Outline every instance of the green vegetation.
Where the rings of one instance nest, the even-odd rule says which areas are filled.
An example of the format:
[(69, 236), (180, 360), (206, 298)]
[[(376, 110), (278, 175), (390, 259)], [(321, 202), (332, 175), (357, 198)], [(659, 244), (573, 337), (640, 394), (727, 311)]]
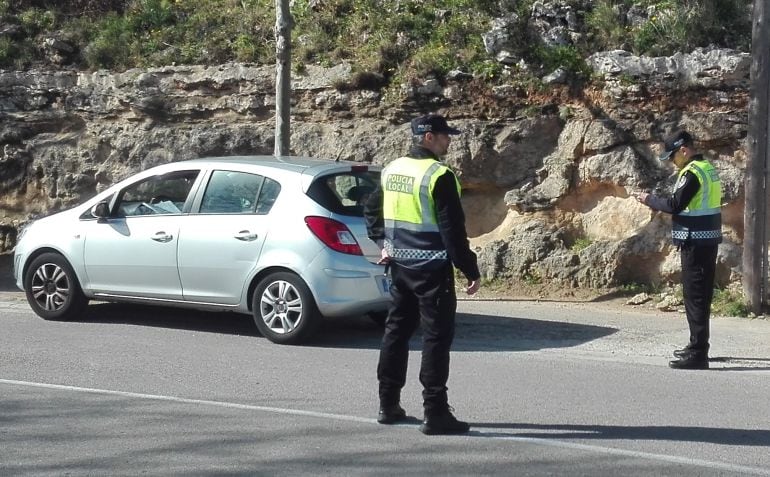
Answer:
[(750, 310), (748, 304), (740, 291), (729, 289), (715, 289), (712, 304), (712, 314), (741, 317), (745, 317), (749, 316)]
[(482, 43), (481, 34), (488, 30), (491, 18), (500, 13), (495, 0), (434, 0), (430, 2), (417, 1), (339, 0), (319, 2), (296, 0), (292, 11), (295, 21), (295, 58), (300, 62), (331, 64), (347, 59), (360, 71), (376, 72), (388, 77), (442, 76), (452, 69), (458, 67), (491, 76), (496, 74), (495, 66), (490, 64)]
[(542, 283), (542, 278), (536, 270), (528, 270), (523, 274), (522, 279), (523, 282), (528, 285), (538, 285)]
[[(635, 53), (653, 56), (671, 55), (678, 51), (690, 51), (697, 47), (712, 44), (736, 48), (747, 51), (750, 43), (751, 33), (750, 11), (752, 4), (751, 0), (597, 0), (586, 19), (591, 35), (591, 47), (603, 50), (619, 48), (630, 49)], [(648, 20), (635, 25), (624, 22), (625, 14), (635, 4), (637, 9), (651, 14)]]
[(592, 242), (590, 238), (584, 237), (578, 237), (574, 242), (570, 248), (571, 251), (575, 252), (579, 252), (584, 249), (588, 247)]
[(274, 59), (272, 22), (274, 23), (273, 2), (268, 0), (250, 0), (217, 2), (206, 0), (134, 0), (123, 15), (113, 13), (100, 18), (90, 32), (86, 24), (76, 26), (86, 31), (84, 36), (88, 41), (84, 57), (86, 65), (92, 68), (126, 68), (134, 66), (158, 66), (170, 64), (204, 64), (215, 62), (236, 61), (266, 63)]
[[(750, 312), (749, 306), (740, 290), (731, 287), (725, 289), (715, 288), (711, 309), (712, 315), (719, 316), (726, 316), (745, 317), (749, 316)], [(619, 291), (625, 296), (633, 296), (642, 293), (647, 293), (654, 296), (655, 301), (661, 301), (662, 285), (655, 285), (633, 282), (619, 286)], [(681, 284), (677, 284), (666, 293), (673, 296), (678, 301), (683, 301), (683, 288)]]
[(23, 8), (31, 1), (19, 1), (20, 7), (6, 7), (6, 16), (22, 28), (23, 36), (13, 40), (13, 49), (6, 48), (0, 51), (0, 66), (31, 64), (41, 59), (41, 52), (34, 46), (39, 35), (54, 31), (59, 37), (76, 45), (81, 54), (76, 60), (82, 67), (119, 69), (176, 64), (212, 64), (230, 61), (269, 63), (274, 61), (274, 0), (147, 0), (113, 1), (110, 8), (104, 8), (104, 2), (81, 2), (84, 16), (63, 8), (55, 0), (33, 2), (47, 7)]
[(16, 54), (15, 52), (14, 45), (9, 38), (0, 38), (0, 64), (12, 64), (14, 58)]
[(591, 70), (583, 57), (583, 53), (575, 46), (556, 46), (552, 47), (540, 47), (535, 50), (535, 54), (546, 71), (552, 71), (560, 67), (582, 78), (586, 78), (591, 75)]
[[(573, 78), (591, 80), (585, 58), (598, 49), (625, 48), (640, 54), (669, 54), (711, 44), (747, 49), (750, 39), (749, 0), (596, 0), (588, 10), (580, 6), (586, 2), (566, 0), (585, 22), (583, 34), (574, 45), (549, 47), (540, 43), (527, 26), (534, 0), (520, 0), (513, 6), (519, 19), (509, 32), (512, 53), (524, 59), (532, 72), (527, 73), (500, 64), (485, 51), (481, 35), (491, 30), (493, 19), (509, 15), (501, 5), (514, 3), (495, 0), (296, 0), (292, 1), (294, 69), (301, 72), (308, 64), (331, 65), (350, 60), (364, 85), (380, 88), (392, 83), (433, 76), (441, 79), (449, 70), (460, 69), (486, 81), (527, 81), (525, 76), (538, 77), (561, 67), (572, 73)], [(232, 61), (272, 64), (275, 58), (274, 47), (275, 0), (34, 0), (0, 0), (0, 21), (15, 28), (14, 33), (0, 37), (0, 67), (24, 68), (46, 61), (41, 37), (51, 33), (75, 46), (76, 52), (65, 61), (79, 67), (119, 69), (177, 64), (216, 64)], [(633, 6), (643, 20), (629, 24), (627, 12)]]
[(620, 293), (625, 296), (634, 296), (642, 293), (646, 293), (652, 295), (660, 293), (662, 289), (662, 285), (657, 284), (631, 282), (621, 285), (619, 288)]

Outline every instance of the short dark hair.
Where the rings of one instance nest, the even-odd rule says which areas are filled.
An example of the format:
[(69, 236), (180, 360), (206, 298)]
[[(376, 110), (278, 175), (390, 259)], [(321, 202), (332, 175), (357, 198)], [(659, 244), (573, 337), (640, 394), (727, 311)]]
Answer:
[(412, 143), (415, 145), (420, 145), (424, 144), (425, 136), (421, 134), (413, 134), (412, 137)]

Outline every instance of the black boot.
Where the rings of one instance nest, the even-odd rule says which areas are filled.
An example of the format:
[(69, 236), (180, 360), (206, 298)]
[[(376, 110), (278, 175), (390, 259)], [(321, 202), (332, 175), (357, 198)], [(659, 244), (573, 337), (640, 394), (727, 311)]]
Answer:
[(466, 422), (460, 421), (455, 418), (449, 409), (436, 414), (426, 414), (423, 422), (420, 426), (420, 431), (427, 435), (442, 435), (463, 434), (469, 431), (470, 425)]
[(381, 405), (378, 413), (377, 422), (381, 424), (393, 424), (400, 421), (404, 420), (406, 417), (406, 413), (404, 409), (398, 404), (392, 405)]
[(681, 358), (693, 352), (693, 348), (688, 344), (688, 345), (680, 349), (677, 349), (673, 351), (673, 356), (677, 358)]
[(674, 369), (683, 369), (702, 370), (709, 369), (709, 362), (707, 354), (694, 350), (692, 350), (678, 359), (669, 362), (669, 366)]

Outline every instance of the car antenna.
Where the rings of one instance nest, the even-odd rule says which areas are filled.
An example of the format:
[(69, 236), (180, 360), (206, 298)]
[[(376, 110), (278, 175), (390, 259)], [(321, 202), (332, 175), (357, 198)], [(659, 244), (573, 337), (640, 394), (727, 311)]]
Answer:
[(342, 156), (342, 151), (339, 151), (335, 159), (335, 162), (339, 162), (340, 160), (341, 154)]

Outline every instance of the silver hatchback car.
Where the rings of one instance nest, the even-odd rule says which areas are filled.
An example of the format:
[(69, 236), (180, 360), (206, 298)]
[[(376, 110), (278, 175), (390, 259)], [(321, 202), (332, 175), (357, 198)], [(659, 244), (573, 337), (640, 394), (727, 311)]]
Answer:
[(65, 320), (76, 318), (91, 299), (234, 311), (252, 314), (261, 334), (275, 343), (298, 344), (311, 336), (323, 318), (367, 314), (380, 318), (389, 304), (389, 281), (379, 264), (379, 248), (367, 237), (362, 207), (367, 195), (379, 184), (380, 168), (364, 164), (304, 158), (259, 156), (199, 159), (166, 164), (141, 172), (115, 185), (77, 207), (36, 221), (22, 230), (14, 254), (14, 275), (18, 287), (25, 291), (31, 308), (44, 319)]

